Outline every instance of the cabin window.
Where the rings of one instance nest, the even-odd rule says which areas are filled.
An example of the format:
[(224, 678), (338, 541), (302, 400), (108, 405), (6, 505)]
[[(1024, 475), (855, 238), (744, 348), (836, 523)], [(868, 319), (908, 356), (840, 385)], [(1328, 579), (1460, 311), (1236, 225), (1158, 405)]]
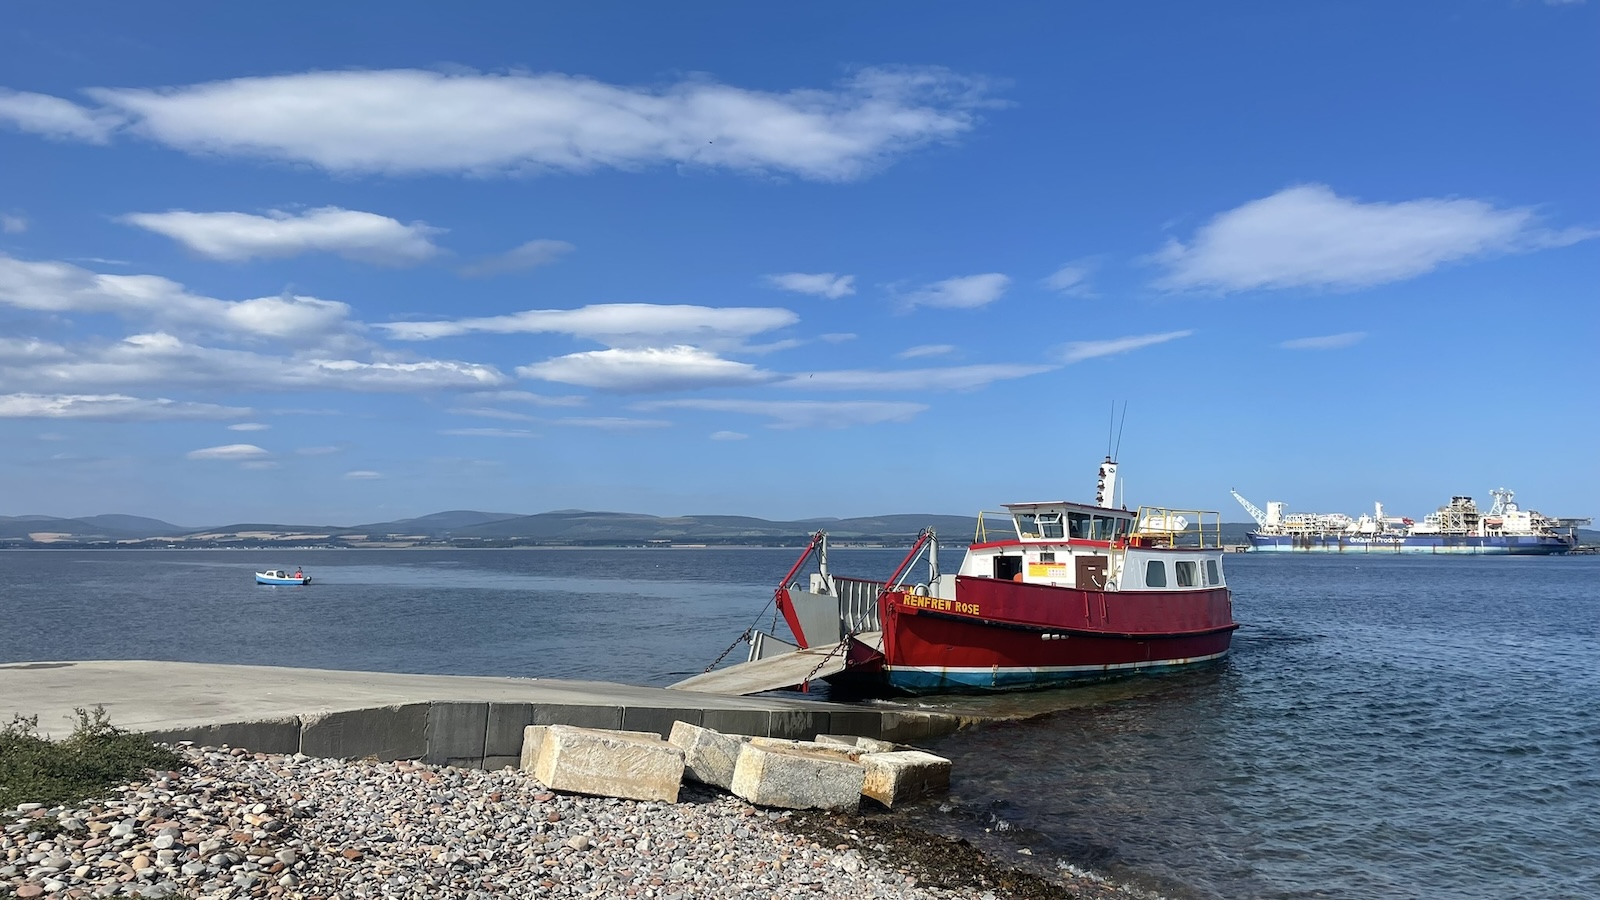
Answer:
[(1065, 536), (1062, 525), (1061, 514), (1057, 512), (1041, 513), (1038, 516), (1040, 534), (1044, 539), (1059, 539)]
[(1217, 585), (1221, 584), (1221, 578), (1218, 566), (1217, 561), (1209, 558), (1206, 562), (1206, 569), (1209, 585)]
[(1090, 539), (1092, 531), (1091, 518), (1087, 513), (1071, 512), (1069, 516), (1070, 536), (1075, 539)]
[(1103, 541), (1112, 541), (1116, 535), (1117, 519), (1105, 517), (1095, 517), (1092, 522), (1092, 539)]
[(1026, 538), (1036, 538), (1040, 535), (1036, 515), (1032, 513), (1022, 513), (1015, 516), (1018, 530), (1021, 537)]
[(1056, 554), (1053, 552), (1041, 552), (1039, 555), (1039, 563), (1052, 563), (1056, 562)]
[(1184, 560), (1175, 562), (1178, 587), (1196, 587), (1198, 580), (1198, 566), (1196, 562), (1191, 560)]
[(1163, 588), (1167, 586), (1166, 568), (1163, 560), (1149, 560), (1146, 565), (1145, 582), (1146, 587)]

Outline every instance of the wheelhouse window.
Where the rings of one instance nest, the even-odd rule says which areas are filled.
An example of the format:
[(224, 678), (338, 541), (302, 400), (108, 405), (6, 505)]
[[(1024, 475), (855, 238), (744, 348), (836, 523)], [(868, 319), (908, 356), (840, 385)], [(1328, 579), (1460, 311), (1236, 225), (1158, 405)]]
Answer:
[(1017, 513), (1015, 518), (1019, 534), (1023, 538), (1039, 538), (1039, 528), (1036, 514), (1031, 513)]
[(1111, 541), (1116, 538), (1119, 519), (1108, 517), (1097, 517), (1093, 517), (1091, 534), (1094, 540), (1105, 541)]
[(1062, 524), (1062, 515), (1058, 512), (1038, 513), (1039, 533), (1044, 539), (1059, 539), (1065, 536)]
[(1196, 587), (1198, 582), (1198, 566), (1196, 562), (1191, 560), (1182, 560), (1175, 563), (1176, 568), (1177, 584), (1181, 587)]
[(1206, 562), (1206, 569), (1208, 580), (1208, 584), (1213, 586), (1221, 584), (1221, 578), (1219, 568), (1216, 560), (1209, 558)]
[(1167, 586), (1166, 566), (1163, 560), (1149, 560), (1146, 565), (1145, 580), (1145, 586), (1163, 588)]
[(1070, 536), (1075, 539), (1091, 539), (1092, 533), (1092, 526), (1091, 517), (1088, 513), (1072, 512), (1068, 514)]

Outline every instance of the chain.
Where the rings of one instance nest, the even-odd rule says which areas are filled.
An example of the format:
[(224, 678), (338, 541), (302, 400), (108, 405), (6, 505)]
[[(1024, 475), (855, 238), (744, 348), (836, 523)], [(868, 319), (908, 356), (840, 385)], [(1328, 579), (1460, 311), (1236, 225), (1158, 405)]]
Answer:
[(847, 647), (848, 643), (855, 636), (853, 632), (848, 634), (834, 648), (827, 653), (801, 682), (802, 689), (808, 689), (809, 683), (830, 659), (841, 650)]
[(709, 673), (726, 658), (739, 643), (750, 640), (752, 637), (751, 631), (748, 629), (740, 635), (709, 665), (703, 670), (702, 674)]

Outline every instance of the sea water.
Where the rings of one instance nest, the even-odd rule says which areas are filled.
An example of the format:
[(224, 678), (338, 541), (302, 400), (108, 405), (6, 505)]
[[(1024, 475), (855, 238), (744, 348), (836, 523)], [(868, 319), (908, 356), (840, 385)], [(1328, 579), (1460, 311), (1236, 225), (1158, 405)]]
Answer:
[[(1242, 556), (1225, 560), (1241, 628), (1227, 660), (1195, 670), (1033, 694), (917, 701), (1032, 717), (939, 738), (932, 748), (956, 761), (951, 796), (894, 813), (930, 831), (961, 836), (1032, 868), (1075, 867), (1169, 898), (1600, 897), (1600, 558)], [(662, 685), (698, 671), (718, 658), (746, 628), (772, 625), (771, 592), (797, 550), (670, 550), (0, 552), (0, 661), (136, 658), (412, 672), (584, 678)], [(832, 551), (831, 560), (840, 573), (882, 578), (899, 559), (897, 551)], [(307, 587), (256, 587), (253, 570), (298, 566), (315, 578)]]

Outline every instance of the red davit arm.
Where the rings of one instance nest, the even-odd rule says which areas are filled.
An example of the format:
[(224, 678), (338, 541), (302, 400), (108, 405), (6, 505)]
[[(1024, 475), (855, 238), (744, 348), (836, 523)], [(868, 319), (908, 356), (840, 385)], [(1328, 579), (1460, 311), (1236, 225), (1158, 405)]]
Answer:
[(925, 528), (919, 535), (905, 557), (887, 581), (885, 591), (893, 591), (896, 584), (905, 572), (917, 557), (923, 547), (932, 539), (933, 533)]
[(814, 534), (803, 552), (775, 589), (774, 600), (789, 627), (799, 646), (803, 649), (809, 648), (809, 642), (802, 629), (794, 612), (788, 596), (788, 585), (810, 557), (824, 541), (826, 536), (825, 532), (820, 530)]

